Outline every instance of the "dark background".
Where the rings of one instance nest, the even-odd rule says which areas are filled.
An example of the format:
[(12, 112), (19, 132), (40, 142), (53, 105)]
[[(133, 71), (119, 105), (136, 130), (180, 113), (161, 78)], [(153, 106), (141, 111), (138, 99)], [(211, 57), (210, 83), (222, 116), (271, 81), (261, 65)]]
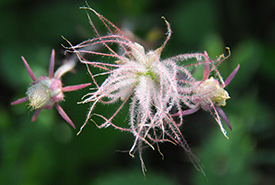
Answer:
[[(258, 1), (240, 0), (223, 1), (217, 0), (180, 1), (140, 0), (98, 0), (88, 1), (89, 5), (121, 28), (128, 28), (140, 38), (148, 43), (155, 50), (165, 38), (166, 27), (160, 16), (165, 16), (170, 23), (173, 33), (170, 41), (162, 54), (162, 58), (167, 58), (180, 53), (201, 52), (206, 50), (212, 59), (226, 52), (225, 46), (231, 47), (232, 56), (218, 68), (225, 79), (239, 63), (241, 69), (227, 89), (231, 97), (224, 109), (234, 129), (228, 133), (229, 141), (222, 135), (217, 124), (209, 113), (201, 111), (191, 116), (186, 116), (182, 132), (196, 156), (200, 158), (206, 177), (196, 170), (182, 149), (169, 143), (161, 144), (161, 150), (165, 157), (163, 161), (157, 151), (153, 151), (149, 148), (143, 151), (143, 155), (148, 171), (143, 177), (138, 156), (133, 159), (127, 153), (135, 139), (132, 135), (110, 128), (100, 130), (91, 121), (79, 136), (75, 135), (85, 119), (89, 104), (79, 105), (75, 103), (90, 90), (86, 89), (75, 92), (66, 93), (65, 101), (60, 104), (78, 127), (74, 131), (58, 114), (56, 110), (42, 111), (34, 124), (30, 122), (32, 114), (27, 105), (10, 106), (10, 102), (24, 96), (31, 80), (26, 71), (20, 57), (25, 57), (37, 77), (47, 74), (51, 49), (56, 49), (56, 69), (65, 57), (63, 53), (64, 49), (61, 45), (67, 43), (60, 37), (63, 35), (74, 44), (95, 36), (89, 25), (85, 11), (78, 8), (85, 5), (85, 1), (61, 0), (36, 1), (32, 0), (0, 0), (0, 7), (0, 87), (1, 91), (0, 118), (0, 184), (25, 185), (58, 184), (133, 185), (138, 184), (179, 185), (184, 184), (239, 185), (270, 185), (275, 184), (275, 117), (274, 113), (275, 75), (275, 24), (274, 20), (275, 4), (273, 0)], [(63, 84), (70, 85), (91, 82), (84, 65), (78, 64), (75, 73), (66, 74), (63, 78)], [(126, 110), (114, 121), (123, 122), (127, 114)], [(100, 24), (97, 18), (91, 13), (96, 25)], [(115, 107), (109, 106), (107, 111), (114, 112)], [(107, 34), (106, 30), (99, 31), (103, 34)], [(102, 106), (98, 106), (98, 112)]]

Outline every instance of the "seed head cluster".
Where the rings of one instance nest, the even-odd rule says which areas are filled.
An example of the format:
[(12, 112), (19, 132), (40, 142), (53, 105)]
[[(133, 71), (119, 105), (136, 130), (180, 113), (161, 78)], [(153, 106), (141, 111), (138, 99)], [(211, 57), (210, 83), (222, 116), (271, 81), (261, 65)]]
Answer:
[[(85, 122), (81, 128), (79, 134), (93, 116), (101, 117), (103, 122), (96, 125), (100, 128), (112, 126), (118, 130), (130, 132), (135, 136), (135, 140), (128, 153), (132, 156), (138, 151), (142, 166), (143, 171), (146, 170), (143, 162), (142, 153), (143, 148), (147, 147), (156, 148), (160, 152), (159, 143), (167, 141), (181, 146), (186, 152), (195, 165), (201, 170), (198, 159), (192, 153), (181, 132), (180, 128), (183, 123), (183, 116), (194, 113), (201, 108), (211, 113), (219, 125), (223, 134), (227, 137), (226, 132), (222, 125), (220, 117), (222, 117), (231, 129), (229, 122), (220, 106), (226, 106), (226, 100), (230, 98), (228, 93), (224, 88), (233, 78), (237, 72), (239, 65), (234, 71), (226, 85), (217, 69), (218, 65), (228, 57), (221, 56), (215, 62), (209, 59), (207, 52), (201, 53), (182, 54), (166, 59), (161, 59), (161, 55), (163, 50), (171, 36), (171, 31), (170, 24), (163, 18), (167, 26), (167, 37), (161, 46), (155, 50), (146, 51), (142, 45), (127, 38), (120, 29), (107, 19), (91, 8), (85, 7), (97, 16), (108, 30), (109, 34), (104, 36), (100, 35), (92, 20), (88, 15), (90, 23), (96, 33), (96, 37), (82, 42), (74, 46), (69, 42), (71, 51), (77, 54), (81, 62), (91, 67), (99, 68), (105, 72), (97, 74), (93, 74), (92, 70), (88, 68), (90, 74), (96, 87), (94, 91), (86, 95), (82, 103), (92, 103)], [(107, 117), (104, 115), (95, 113), (95, 108), (98, 103), (103, 104), (119, 103), (120, 105), (116, 111), (111, 116)], [(129, 104), (129, 110), (128, 127), (122, 127), (113, 120), (128, 102)], [(205, 66), (204, 75), (202, 80), (195, 79), (187, 68), (189, 66)], [(85, 54), (99, 55), (107, 58), (111, 62), (90, 61), (83, 57)], [(99, 45), (107, 48), (107, 52), (99, 52), (88, 49)], [(187, 65), (179, 65), (180, 62), (189, 60), (195, 59), (194, 63)], [(216, 79), (208, 76), (212, 71), (216, 72), (220, 79)], [(102, 76), (106, 75), (104, 82), (100, 83), (96, 80), (97, 76)], [(115, 52), (114, 44), (118, 48), (119, 52)]]

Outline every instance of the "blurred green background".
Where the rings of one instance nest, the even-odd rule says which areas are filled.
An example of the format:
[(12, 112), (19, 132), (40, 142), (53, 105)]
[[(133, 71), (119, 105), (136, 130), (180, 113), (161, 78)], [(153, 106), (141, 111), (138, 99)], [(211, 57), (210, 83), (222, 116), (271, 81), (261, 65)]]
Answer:
[[(176, 0), (172, 1), (154, 0), (88, 0), (89, 5), (120, 27), (127, 28), (155, 48), (161, 44), (165, 37), (166, 28), (161, 16), (165, 16), (171, 25), (173, 35), (162, 55), (164, 59), (180, 53), (199, 52), (208, 51), (210, 57), (214, 58), (226, 52), (225, 47), (231, 47), (232, 56), (219, 67), (225, 79), (239, 63), (241, 68), (233, 81), (227, 88), (231, 97), (224, 109), (234, 129), (228, 133), (230, 140), (225, 139), (215, 121), (209, 113), (201, 111), (191, 116), (186, 116), (182, 131), (194, 153), (200, 158), (206, 177), (196, 170), (182, 149), (169, 143), (161, 144), (161, 150), (165, 157), (163, 161), (157, 151), (146, 149), (143, 154), (148, 171), (143, 177), (138, 156), (133, 159), (127, 154), (135, 137), (111, 128), (99, 130), (93, 123), (89, 123), (80, 135), (75, 135), (84, 121), (89, 105), (76, 105), (81, 97), (88, 92), (88, 88), (80, 91), (65, 94), (65, 101), (61, 105), (76, 125), (77, 130), (73, 130), (58, 114), (55, 108), (49, 111), (43, 110), (35, 123), (30, 122), (33, 113), (27, 109), (27, 105), (10, 106), (10, 102), (24, 96), (28, 86), (31, 81), (20, 58), (23, 55), (29, 63), (36, 76), (47, 75), (51, 49), (56, 49), (56, 69), (64, 58), (62, 45), (67, 43), (60, 37), (63, 35), (74, 44), (95, 36), (89, 24), (85, 11), (78, 9), (86, 3), (79, 0), (50, 0), (46, 1), (24, 0), (0, 0), (0, 74), (1, 78), (0, 115), (0, 184), (6, 185), (79, 184), (102, 185), (134, 185), (138, 184), (159, 185), (180, 185), (185, 184), (200, 185), (204, 184), (219, 185), (271, 185), (275, 184), (275, 97), (275, 21), (275, 2), (271, 0), (260, 1), (238, 0), (225, 1), (215, 0)], [(66, 74), (63, 78), (63, 84), (70, 85), (91, 82), (84, 65), (79, 64), (76, 68), (76, 73)], [(128, 112), (124, 110), (115, 121), (124, 122)], [(115, 108), (111, 106), (107, 110), (113, 112)], [(106, 30), (99, 31), (106, 35)], [(98, 25), (98, 20), (92, 15)]]

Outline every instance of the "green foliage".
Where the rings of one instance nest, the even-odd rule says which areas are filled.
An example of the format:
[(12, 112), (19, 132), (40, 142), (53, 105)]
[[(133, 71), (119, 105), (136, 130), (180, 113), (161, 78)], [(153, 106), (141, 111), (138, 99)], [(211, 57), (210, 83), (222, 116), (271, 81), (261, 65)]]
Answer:
[(118, 171), (107, 174), (102, 175), (95, 179), (90, 182), (91, 185), (130, 185), (128, 184), (135, 185), (141, 185), (139, 184), (146, 185), (177, 185), (177, 183), (165, 174), (154, 172), (153, 173), (149, 172), (146, 176), (142, 176), (139, 169), (130, 169), (126, 171)]

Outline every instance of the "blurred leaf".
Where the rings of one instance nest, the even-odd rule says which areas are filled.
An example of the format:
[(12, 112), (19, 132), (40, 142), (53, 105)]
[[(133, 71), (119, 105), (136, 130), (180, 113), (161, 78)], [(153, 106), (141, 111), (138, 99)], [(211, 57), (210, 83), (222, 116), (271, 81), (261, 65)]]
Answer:
[(265, 46), (262, 45), (263, 53), (262, 60), (259, 62), (261, 62), (261, 66), (260, 67), (262, 76), (266, 78), (271, 84), (275, 85), (275, 65), (274, 61), (275, 55), (275, 47), (274, 45), (272, 46), (267, 45)]
[(186, 2), (182, 1), (182, 3), (178, 5), (176, 10), (174, 12), (174, 18), (171, 22), (172, 26), (172, 30), (174, 30), (173, 34), (181, 43), (187, 45), (180, 47), (181, 51), (187, 48), (192, 49), (192, 50), (197, 48), (193, 47), (197, 45), (209, 35), (216, 32), (218, 21), (218, 17), (216, 15), (215, 9), (209, 1), (192, 1)]
[(121, 171), (117, 171), (110, 173), (104, 174), (104, 176), (100, 176), (96, 179), (91, 181), (90, 185), (130, 185), (128, 184), (135, 185), (178, 185), (175, 181), (164, 174), (157, 173), (151, 172), (147, 172), (149, 173), (145, 175), (147, 176), (143, 176), (142, 172), (138, 170), (132, 169), (133, 170)]

